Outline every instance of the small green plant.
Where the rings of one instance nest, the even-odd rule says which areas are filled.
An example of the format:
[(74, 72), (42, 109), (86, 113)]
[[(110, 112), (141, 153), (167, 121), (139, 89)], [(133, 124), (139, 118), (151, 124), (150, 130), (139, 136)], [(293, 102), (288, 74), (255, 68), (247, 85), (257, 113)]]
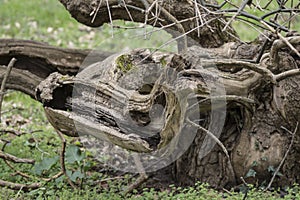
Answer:
[(119, 56), (116, 60), (117, 68), (121, 70), (124, 74), (125, 73), (132, 69), (134, 66), (132, 62), (132, 59), (130, 55), (127, 55), (126, 54)]

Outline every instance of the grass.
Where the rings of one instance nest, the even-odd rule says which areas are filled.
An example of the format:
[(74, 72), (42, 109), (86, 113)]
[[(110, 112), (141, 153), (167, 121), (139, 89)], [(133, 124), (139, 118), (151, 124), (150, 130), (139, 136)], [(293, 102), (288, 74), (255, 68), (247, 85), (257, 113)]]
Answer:
[[(244, 41), (249, 42), (254, 40), (260, 35), (264, 32), (263, 31), (252, 25), (251, 24), (251, 23), (258, 24), (258, 22), (254, 20), (245, 18), (246, 17), (237, 17), (237, 21), (234, 21), (233, 26), (237, 32), (242, 41)], [(269, 1), (251, 1), (254, 3), (250, 6), (245, 6), (244, 11), (252, 14), (258, 17), (260, 17), (264, 15), (265, 14), (270, 12), (270, 10), (274, 10), (278, 9), (278, 5), (275, 0), (269, 4)], [(299, 16), (292, 18), (291, 29), (292, 30), (296, 30), (294, 31), (300, 32), (300, 18)], [(279, 17), (279, 23), (285, 26), (288, 26), (287, 19), (289, 19), (290, 15), (285, 13), (283, 17)], [(233, 2), (236, 5), (241, 5), (243, 1), (244, 0), (237, 0)], [(268, 5), (268, 9), (263, 9), (265, 10), (260, 9), (258, 5), (257, 7), (257, 2), (259, 2), (260, 6), (262, 8)], [(222, 9), (231, 9), (235, 7), (227, 5)], [(274, 15), (270, 16), (265, 19), (268, 20), (275, 17), (274, 16)], [(218, 0), (218, 2), (223, 2), (223, 0)], [(291, 4), (287, 3), (287, 7), (291, 6), (289, 5)], [(235, 14), (233, 12), (230, 17)]]
[[(114, 51), (127, 50), (128, 48), (147, 47), (157, 48), (172, 37), (170, 35), (163, 31), (153, 33), (150, 39), (145, 40), (143, 35), (145, 30), (148, 31), (152, 31), (152, 27), (148, 27), (145, 29), (136, 29), (132, 30), (116, 29), (112, 30), (109, 25), (105, 24), (104, 26), (97, 28), (91, 28), (80, 24), (74, 19), (69, 14), (58, 0), (36, 0), (23, 2), (18, 0), (0, 0), (0, 24), (1, 28), (0, 33), (0, 38), (14, 38), (36, 40), (46, 42), (52, 45), (64, 47), (77, 48), (100, 48), (101, 50)], [(114, 25), (123, 26), (135, 26), (138, 24), (130, 23), (119, 20), (119, 21), (114, 22)], [(176, 46), (174, 42), (166, 47), (166, 50), (174, 50), (175, 46)], [(136, 42), (132, 42), (133, 38)]]
[[(32, 0), (28, 1), (12, 0), (0, 0), (0, 38), (16, 38), (42, 41), (56, 46), (78, 48), (99, 48), (112, 51), (124, 50), (129, 46), (133, 48), (144, 46), (158, 47), (170, 38), (169, 34), (155, 33), (150, 41), (139, 39), (132, 43), (132, 39), (125, 40), (132, 33), (122, 30), (114, 30), (115, 38), (111, 38), (112, 30), (108, 25), (94, 29), (81, 25), (74, 20), (57, 0)], [(167, 190), (155, 190), (151, 188), (146, 188), (124, 197), (120, 193), (129, 182), (133, 181), (128, 175), (121, 180), (106, 181), (95, 185), (90, 184), (94, 181), (106, 179), (107, 175), (101, 173), (96, 170), (92, 170), (97, 164), (93, 160), (88, 152), (81, 148), (80, 142), (73, 138), (67, 138), (69, 143), (66, 156), (67, 170), (73, 180), (82, 185), (81, 190), (74, 190), (68, 186), (64, 177), (59, 178), (48, 183), (44, 182), (43, 187), (29, 192), (15, 191), (0, 187), (0, 199), (125, 199), (226, 199), (242, 199), (245, 194), (241, 193), (219, 191), (211, 190), (208, 185), (197, 183), (194, 187), (180, 188), (172, 186)], [(22, 93), (10, 91), (4, 98), (1, 128), (27, 133), (19, 137), (9, 134), (0, 133), (2, 140), (10, 141), (5, 148), (5, 152), (25, 158), (34, 158), (37, 162), (34, 166), (22, 164), (13, 164), (15, 170), (19, 170), (31, 175), (32, 179), (21, 178), (0, 159), (0, 176), (3, 180), (21, 183), (35, 182), (59, 172), (59, 163), (57, 158), (60, 148), (60, 141), (55, 131), (48, 122), (43, 111), (42, 105)], [(280, 199), (280, 192), (266, 192), (252, 187), (248, 193), (248, 199)], [(297, 185), (291, 188), (286, 189), (285, 199), (300, 199), (299, 187)], [(239, 28), (241, 36), (252, 40), (252, 33), (244, 29)], [(142, 35), (145, 29), (133, 31)], [(174, 43), (165, 50), (174, 50)], [(119, 21), (115, 24), (124, 25), (124, 21)], [(115, 43), (116, 38), (120, 38), (118, 44)], [(126, 24), (134, 27), (134, 23)], [(0, 149), (5, 145), (1, 142)], [(148, 31), (153, 30), (148, 27)]]

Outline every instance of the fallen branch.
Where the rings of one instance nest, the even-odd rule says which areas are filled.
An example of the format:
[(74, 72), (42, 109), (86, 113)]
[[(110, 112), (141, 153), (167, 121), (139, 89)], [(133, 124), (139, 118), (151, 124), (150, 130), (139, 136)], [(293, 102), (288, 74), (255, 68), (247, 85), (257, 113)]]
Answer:
[(124, 191), (124, 195), (125, 195), (131, 192), (135, 189), (142, 185), (143, 183), (147, 181), (149, 177), (146, 173), (139, 156), (137, 153), (134, 153), (133, 155), (134, 161), (140, 176), (139, 177), (135, 182), (128, 186), (128, 188)]
[(139, 178), (127, 188), (126, 189), (124, 192), (124, 196), (125, 195), (131, 192), (135, 189), (142, 185), (143, 183), (147, 181), (149, 177), (145, 174), (140, 174)]
[(10, 154), (8, 154), (4, 152), (1, 149), (0, 151), (0, 158), (11, 161), (15, 163), (19, 163), (34, 164), (35, 162), (35, 160), (31, 159), (19, 158)]
[(16, 130), (4, 129), (2, 130), (0, 130), (0, 133), (6, 133), (11, 134), (17, 136), (21, 136), (26, 134), (30, 134), (38, 132), (42, 132), (44, 130), (38, 130), (26, 132), (21, 132)]
[(25, 178), (33, 178), (31, 176), (16, 169), (5, 159), (4, 160), (4, 161), (8, 167), (14, 171), (15, 173), (16, 174), (21, 176)]
[(0, 180), (0, 186), (2, 187), (6, 187), (13, 190), (20, 190), (27, 191), (32, 189), (36, 189), (40, 187), (41, 187), (42, 184), (40, 183), (25, 184), (21, 184), (9, 182), (8, 181)]

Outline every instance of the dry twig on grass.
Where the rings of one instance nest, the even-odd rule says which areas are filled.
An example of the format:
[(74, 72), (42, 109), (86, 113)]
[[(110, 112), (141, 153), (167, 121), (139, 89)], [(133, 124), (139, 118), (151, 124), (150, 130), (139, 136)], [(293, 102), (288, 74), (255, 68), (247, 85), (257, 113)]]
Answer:
[(12, 58), (9, 63), (7, 67), (7, 69), (6, 73), (3, 78), (0, 90), (0, 124), (1, 122), (1, 116), (2, 104), (4, 95), (5, 87), (7, 80), (11, 72), (12, 68), (17, 60), (14, 58)]

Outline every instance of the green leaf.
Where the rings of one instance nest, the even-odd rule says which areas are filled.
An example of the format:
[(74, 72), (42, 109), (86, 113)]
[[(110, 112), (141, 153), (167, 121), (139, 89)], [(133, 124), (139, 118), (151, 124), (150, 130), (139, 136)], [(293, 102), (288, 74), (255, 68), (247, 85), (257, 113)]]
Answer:
[(253, 167), (258, 166), (258, 162), (257, 161), (253, 161), (252, 165), (251, 166)]
[(71, 181), (75, 182), (77, 179), (78, 178), (82, 179), (83, 177), (84, 179), (84, 174), (79, 170), (78, 170), (74, 172), (70, 171), (72, 170), (67, 170), (66, 172), (68, 176), (71, 180)]
[(275, 170), (274, 166), (270, 165), (268, 168), (268, 172), (273, 172), (274, 174)]
[[(276, 171), (274, 167), (274, 165), (273, 167), (272, 165), (268, 167), (268, 172), (271, 172), (272, 174), (273, 176), (275, 172)], [(279, 176), (283, 176), (283, 174), (279, 172), (275, 175)]]
[(56, 177), (55, 182), (56, 184), (61, 183), (63, 182), (64, 178), (64, 176), (61, 176), (57, 178)]
[(41, 175), (43, 172), (44, 171), (50, 170), (58, 161), (59, 160), (59, 156), (55, 156), (53, 157), (45, 158), (40, 162), (35, 163), (34, 167), (33, 168), (33, 172), (38, 175)]
[(85, 157), (84, 153), (82, 153), (82, 152), (78, 146), (72, 145), (68, 147), (65, 153), (65, 158), (66, 162), (69, 162), (67, 163), (72, 164), (76, 162), (78, 163), (84, 159)]
[(276, 175), (281, 177), (282, 176), (284, 175), (280, 172), (279, 171)]
[(252, 169), (249, 169), (249, 170), (246, 175), (245, 177), (247, 178), (250, 177), (255, 177), (256, 173), (256, 171)]

